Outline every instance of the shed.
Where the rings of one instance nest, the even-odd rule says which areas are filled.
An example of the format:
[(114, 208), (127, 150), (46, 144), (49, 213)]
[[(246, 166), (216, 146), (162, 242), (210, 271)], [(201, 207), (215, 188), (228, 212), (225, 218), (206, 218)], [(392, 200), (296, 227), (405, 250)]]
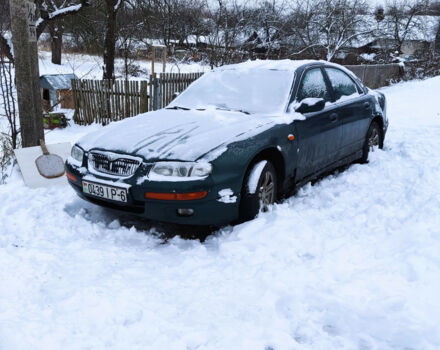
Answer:
[(59, 104), (62, 108), (73, 109), (74, 107), (72, 91), (71, 86), (71, 79), (78, 79), (75, 74), (53, 74), (51, 75), (44, 75), (40, 76), (40, 84), (42, 103), (44, 110), (49, 111), (54, 105)]

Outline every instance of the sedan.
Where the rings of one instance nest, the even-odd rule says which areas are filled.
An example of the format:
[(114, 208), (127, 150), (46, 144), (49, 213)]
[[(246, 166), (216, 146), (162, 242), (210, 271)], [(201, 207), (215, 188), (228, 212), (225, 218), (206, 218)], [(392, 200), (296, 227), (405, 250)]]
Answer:
[(385, 95), (369, 89), (353, 74), (342, 66), (321, 61), (257, 61), (219, 67), (204, 75), (194, 82), (165, 108), (114, 123), (84, 137), (73, 146), (71, 155), (66, 162), (66, 174), (70, 184), (79, 196), (98, 205), (132, 213), (156, 221), (190, 225), (219, 226), (251, 219), (297, 187), (333, 169), (356, 161), (366, 163), (371, 149), (382, 148), (388, 124)]

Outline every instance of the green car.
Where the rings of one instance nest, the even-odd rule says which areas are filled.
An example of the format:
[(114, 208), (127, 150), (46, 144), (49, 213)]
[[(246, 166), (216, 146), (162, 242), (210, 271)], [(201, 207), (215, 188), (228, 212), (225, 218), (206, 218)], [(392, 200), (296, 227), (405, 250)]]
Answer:
[(341, 66), (321, 61), (283, 61), (253, 61), (221, 67), (205, 74), (191, 85), (165, 108), (114, 123), (84, 137), (73, 146), (71, 155), (66, 162), (66, 173), (70, 184), (82, 198), (99, 205), (135, 214), (156, 221), (190, 225), (205, 225), (220, 226), (254, 218), (257, 213), (287, 194), (299, 184), (306, 182), (334, 168), (356, 161), (366, 162), (371, 148), (382, 147), (388, 124), (384, 94), (367, 89), (357, 77)]

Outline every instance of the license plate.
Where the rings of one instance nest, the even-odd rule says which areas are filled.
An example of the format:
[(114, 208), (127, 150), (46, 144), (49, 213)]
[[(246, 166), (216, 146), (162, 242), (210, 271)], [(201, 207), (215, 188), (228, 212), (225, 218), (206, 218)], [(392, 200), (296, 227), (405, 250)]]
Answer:
[(110, 186), (100, 184), (86, 181), (82, 181), (83, 188), (83, 192), (96, 197), (108, 199), (121, 202), (127, 202), (127, 191), (125, 188), (121, 188)]

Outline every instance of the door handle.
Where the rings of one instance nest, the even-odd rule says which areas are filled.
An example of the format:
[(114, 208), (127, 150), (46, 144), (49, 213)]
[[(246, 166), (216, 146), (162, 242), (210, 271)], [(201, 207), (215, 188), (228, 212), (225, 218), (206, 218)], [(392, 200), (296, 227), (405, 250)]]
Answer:
[(329, 115), (329, 120), (330, 118), (331, 122), (336, 122), (338, 119), (338, 115), (337, 113), (333, 113)]
[(370, 107), (370, 103), (369, 102), (365, 102), (364, 105), (365, 109), (369, 109)]

